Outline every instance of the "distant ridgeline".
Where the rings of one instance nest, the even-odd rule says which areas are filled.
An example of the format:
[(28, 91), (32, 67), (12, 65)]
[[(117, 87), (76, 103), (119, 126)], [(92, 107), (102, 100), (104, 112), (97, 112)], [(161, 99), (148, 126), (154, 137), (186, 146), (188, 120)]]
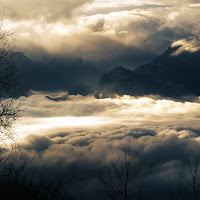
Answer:
[[(200, 96), (200, 49), (192, 52), (187, 51), (187, 49), (183, 50), (182, 45), (174, 47), (170, 46), (164, 54), (154, 59), (151, 63), (138, 67), (134, 71), (126, 69), (122, 66), (114, 68), (111, 72), (102, 75), (97, 93), (102, 93), (105, 97), (111, 96), (114, 94), (122, 95), (126, 94), (136, 96), (150, 95), (151, 94), (169, 97), (196, 96)], [(14, 62), (16, 59), (17, 68), (21, 77), (21, 83), (25, 90), (26, 91), (32, 90), (45, 91), (67, 91), (71, 94), (77, 94), (86, 95), (94, 92), (97, 88), (99, 78), (103, 72), (98, 68), (94, 67), (92, 63), (87, 62), (77, 59), (48, 59), (45, 63), (33, 61), (28, 58), (22, 53), (16, 52), (14, 56)]]
[(19, 52), (15, 52), (15, 56), (17, 68), (21, 77), (21, 84), (24, 88), (24, 90), (28, 93), (29, 90), (44, 91), (67, 91), (71, 94), (79, 94), (86, 95), (92, 93), (97, 88), (93, 89), (96, 82), (96, 88), (98, 85), (99, 76), (103, 73), (93, 66), (92, 63), (86, 62), (80, 59), (58, 58), (49, 58), (45, 59), (45, 62), (39, 61), (33, 61), (25, 56), (24, 54)]
[(113, 70), (108, 73), (103, 74), (100, 80), (100, 91), (107, 96), (111, 94), (115, 93), (119, 95), (124, 95), (124, 94), (140, 96), (142, 95), (157, 94), (164, 96), (172, 97), (176, 97), (190, 95), (200, 95), (200, 51), (192, 52), (185, 51), (178, 53), (181, 47), (182, 46), (169, 47), (165, 53), (155, 59), (151, 63), (138, 67), (134, 71), (126, 69), (122, 66), (114, 68)]

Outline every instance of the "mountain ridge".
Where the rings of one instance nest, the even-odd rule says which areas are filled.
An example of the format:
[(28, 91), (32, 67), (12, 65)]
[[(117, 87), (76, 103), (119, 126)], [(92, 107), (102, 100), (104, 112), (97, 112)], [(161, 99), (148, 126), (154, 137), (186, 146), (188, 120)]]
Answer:
[[(158, 95), (156, 94), (165, 96), (174, 97), (186, 95), (200, 95), (200, 51), (191, 52), (184, 51), (176, 56), (175, 54), (182, 45), (174, 47), (169, 47), (162, 55), (157, 57), (151, 62), (145, 65), (140, 66), (134, 70), (129, 70), (121, 66), (114, 69), (108, 73), (103, 74), (100, 80), (100, 90), (104, 93), (115, 93), (121, 95), (125, 94), (141, 96), (139, 95), (151, 95), (149, 94)], [(118, 73), (115, 73), (117, 69)]]

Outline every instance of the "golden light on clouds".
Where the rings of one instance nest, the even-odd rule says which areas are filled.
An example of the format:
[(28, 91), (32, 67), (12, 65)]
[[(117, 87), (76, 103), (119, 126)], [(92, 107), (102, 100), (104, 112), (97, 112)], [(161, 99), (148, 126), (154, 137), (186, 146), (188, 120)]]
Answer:
[(109, 124), (110, 126), (113, 122), (114, 123), (111, 118), (89, 116), (91, 117), (61, 117), (41, 118), (36, 118), (38, 119), (32, 118), (23, 118), (21, 122), (21, 126), (17, 129), (14, 131), (21, 132), (21, 137), (23, 134), (23, 138), (30, 134), (35, 134), (44, 135), (51, 131), (52, 130), (63, 130), (79, 128), (89, 128), (100, 127), (98, 126)]
[(192, 40), (188, 41), (184, 39), (180, 40), (179, 40), (175, 42), (170, 46), (172, 47), (176, 47), (180, 46), (180, 48), (171, 55), (176, 56), (182, 53), (183, 52), (191, 52), (189, 53), (195, 52), (199, 50), (200, 50), (200, 42), (196, 40)]
[[(169, 42), (179, 39), (183, 37), (180, 30), (184, 30), (186, 34), (192, 33), (195, 37), (199, 37), (199, 23), (194, 24), (195, 28), (189, 24), (199, 17), (198, 6), (200, 2), (188, 1), (182, 1), (178, 0), (172, 1), (167, 0), (165, 2), (157, 0), (152, 1), (146, 0), (141, 1), (136, 0), (128, 1), (105, 1), (77, 0), (41, 1), (43, 2), (35, 1), (30, 2), (23, 0), (15, 1), (9, 0), (5, 2), (6, 8), (5, 17), (12, 18), (11, 26), (15, 33), (11, 39), (11, 43), (20, 51), (22, 51), (33, 58), (41, 58), (41, 52), (53, 55), (68, 55), (74, 57), (79, 57), (85, 60), (90, 60), (90, 52), (94, 53), (98, 59), (110, 59), (107, 55), (112, 53), (114, 49), (118, 49), (119, 54), (115, 57), (125, 54), (126, 48), (134, 48), (148, 51), (152, 53), (157, 53), (159, 47), (163, 51), (168, 47), (161, 43), (156, 43), (156, 37), (161, 41), (169, 40)], [(178, 37), (172, 37), (169, 32), (169, 28)], [(189, 16), (187, 19), (183, 16)], [(104, 48), (105, 44), (109, 46)]]
[[(173, 100), (164, 100), (148, 97), (137, 98), (130, 96), (117, 97), (113, 99), (109, 98), (103, 99), (96, 99), (92, 96), (68, 96), (67, 101), (54, 101), (46, 98), (47, 93), (41, 93), (35, 92), (29, 97), (24, 99), (24, 105), (26, 109), (20, 122), (18, 125), (23, 138), (30, 134), (48, 135), (54, 132), (73, 131), (76, 133), (76, 130), (87, 129), (86, 133), (93, 132), (101, 132), (105, 134), (110, 128), (120, 126), (136, 128), (145, 128), (160, 131), (164, 130), (174, 130), (179, 127), (188, 127), (199, 128), (200, 105), (199, 102), (177, 102)], [(63, 95), (63, 93), (50, 93), (49, 96), (56, 96)], [(185, 137), (181, 132), (179, 137)], [(159, 133), (164, 135), (164, 132)]]

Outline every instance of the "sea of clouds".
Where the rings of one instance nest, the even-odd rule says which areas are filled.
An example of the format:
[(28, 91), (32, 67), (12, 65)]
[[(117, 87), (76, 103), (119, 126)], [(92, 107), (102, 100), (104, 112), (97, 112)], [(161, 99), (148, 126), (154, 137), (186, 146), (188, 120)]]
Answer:
[(103, 199), (101, 188), (98, 179), (98, 170), (104, 167), (105, 163), (109, 163), (111, 156), (110, 145), (117, 152), (122, 152), (122, 144), (125, 144), (128, 136), (130, 140), (131, 146), (139, 151), (139, 165), (146, 168), (146, 188), (145, 193), (149, 199), (169, 199), (169, 191), (168, 182), (170, 177), (175, 187), (181, 171), (185, 171), (188, 167), (188, 161), (192, 161), (199, 156), (200, 150), (200, 108), (199, 97), (192, 102), (169, 99), (163, 99), (158, 96), (150, 96), (137, 98), (129, 96), (111, 98), (97, 99), (93, 96), (69, 95), (63, 92), (57, 93), (45, 93), (33, 91), (29, 97), (25, 97), (22, 101), (25, 109), (22, 117), (17, 124), (16, 131), (20, 137), (20, 145), (26, 155), (31, 157), (37, 152), (36, 156), (28, 168), (30, 168), (50, 177), (57, 172), (63, 173), (66, 177), (73, 176), (80, 177), (83, 182), (79, 182), (74, 185), (71, 190), (72, 195), (79, 199)]

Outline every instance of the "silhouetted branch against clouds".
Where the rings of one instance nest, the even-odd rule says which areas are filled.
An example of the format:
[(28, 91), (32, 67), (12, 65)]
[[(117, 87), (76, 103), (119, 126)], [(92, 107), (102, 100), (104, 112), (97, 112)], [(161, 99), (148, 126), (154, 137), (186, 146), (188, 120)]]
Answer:
[(19, 85), (19, 75), (16, 68), (16, 62), (17, 62), (19, 58), (15, 57), (15, 55), (12, 51), (9, 41), (12, 32), (11, 30), (7, 28), (9, 21), (5, 21), (4, 16), (4, 9), (2, 10), (0, 21), (0, 144), (4, 143), (5, 144), (9, 143), (10, 141), (15, 142), (16, 136), (13, 130), (13, 123), (17, 120), (20, 115), (21, 111), (21, 106), (20, 101), (16, 100), (19, 90), (20, 86)]
[(199, 194), (200, 194), (199, 184), (200, 186), (199, 179), (200, 181), (199, 170), (199, 157), (197, 156), (191, 163), (190, 159), (184, 170), (179, 171), (179, 184), (174, 185), (169, 176), (169, 187), (171, 200), (175, 199), (179, 200), (186, 199), (193, 199), (197, 200), (200, 198)]
[(138, 162), (139, 158), (140, 150), (135, 146), (137, 145), (132, 139), (131, 135), (125, 133), (124, 140), (119, 141), (119, 149), (115, 149), (115, 147), (109, 141), (109, 150), (110, 150), (109, 154), (111, 154), (108, 163), (103, 163), (102, 166), (103, 166), (99, 173), (99, 180), (102, 186), (102, 189), (107, 200), (108, 199), (113, 199), (117, 200), (117, 199), (121, 200), (134, 199), (141, 200), (143, 195), (146, 181), (144, 171), (145, 166), (139, 166)]

